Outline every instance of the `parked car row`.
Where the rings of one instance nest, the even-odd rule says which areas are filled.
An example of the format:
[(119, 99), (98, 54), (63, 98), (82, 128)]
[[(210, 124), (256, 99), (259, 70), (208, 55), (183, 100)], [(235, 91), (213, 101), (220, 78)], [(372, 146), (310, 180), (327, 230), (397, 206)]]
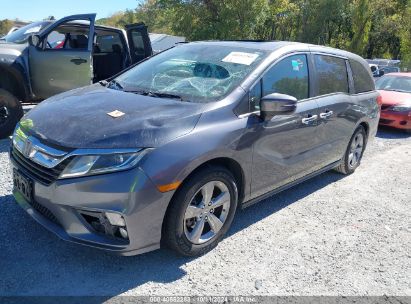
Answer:
[[(151, 42), (145, 25), (141, 23), (126, 26), (125, 30), (95, 24), (95, 14), (85, 14), (66, 17), (58, 21), (48, 20), (32, 23), (19, 29), (0, 39), (0, 139), (11, 134), (16, 124), (23, 114), (21, 102), (37, 103), (49, 97), (62, 92), (94, 83), (109, 78), (132, 65), (145, 59), (153, 54)], [(153, 40), (157, 52), (172, 46), (177, 42), (184, 41), (184, 37), (176, 37), (165, 35), (154, 35)]]
[(376, 59), (367, 59), (366, 61), (368, 62), (372, 73), (374, 77), (380, 77), (384, 75), (384, 74), (395, 73), (400, 72), (400, 68), (399, 66), (401, 62), (400, 60), (377, 59)]

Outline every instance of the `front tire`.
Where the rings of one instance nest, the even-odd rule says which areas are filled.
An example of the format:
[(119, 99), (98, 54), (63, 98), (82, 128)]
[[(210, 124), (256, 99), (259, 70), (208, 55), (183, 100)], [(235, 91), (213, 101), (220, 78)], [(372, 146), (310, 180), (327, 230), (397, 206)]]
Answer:
[(213, 249), (222, 239), (230, 227), (234, 217), (238, 201), (238, 192), (234, 177), (228, 170), (222, 167), (209, 167), (196, 173), (185, 183), (180, 188), (173, 199), (167, 212), (165, 222), (163, 228), (163, 242), (169, 247), (182, 255), (189, 256), (199, 256)]
[(343, 158), (340, 165), (336, 169), (337, 172), (347, 175), (352, 174), (360, 164), (366, 145), (367, 139), (367, 135), (365, 129), (360, 125), (355, 131), (351, 138)]
[(6, 138), (8, 136), (12, 133), (16, 125), (23, 115), (23, 109), (21, 104), (16, 97), (4, 89), (0, 89), (0, 139)]

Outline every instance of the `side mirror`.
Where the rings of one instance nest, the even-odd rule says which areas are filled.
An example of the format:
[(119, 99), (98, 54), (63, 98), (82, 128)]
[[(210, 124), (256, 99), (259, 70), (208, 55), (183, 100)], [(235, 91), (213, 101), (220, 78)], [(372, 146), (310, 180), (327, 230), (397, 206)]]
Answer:
[(297, 100), (295, 97), (284, 94), (274, 93), (265, 96), (261, 99), (260, 108), (261, 116), (264, 121), (268, 121), (272, 119), (276, 115), (286, 114), (290, 114), (294, 112), (296, 108)]
[(384, 70), (379, 70), (379, 75), (378, 76), (380, 77), (384, 75), (385, 74)]
[(38, 46), (40, 42), (40, 36), (38, 35), (31, 35), (30, 37), (29, 35), (28, 41), (31, 46), (38, 47)]

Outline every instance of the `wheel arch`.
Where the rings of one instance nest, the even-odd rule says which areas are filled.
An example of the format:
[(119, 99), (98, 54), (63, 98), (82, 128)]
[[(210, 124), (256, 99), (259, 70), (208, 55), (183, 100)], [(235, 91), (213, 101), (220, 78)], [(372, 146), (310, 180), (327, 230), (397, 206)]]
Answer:
[(164, 230), (166, 225), (167, 216), (175, 198), (181, 189), (184, 184), (194, 175), (203, 170), (207, 168), (214, 167), (222, 167), (228, 170), (233, 176), (235, 180), (237, 188), (238, 194), (238, 200), (237, 207), (241, 206), (242, 201), (244, 200), (246, 184), (245, 181), (244, 171), (242, 167), (239, 162), (234, 159), (230, 157), (217, 157), (205, 161), (196, 167), (185, 177), (180, 185), (177, 189), (173, 194), (170, 200), (166, 210), (164, 214), (163, 221), (161, 225), (161, 244), (164, 244), (164, 240), (163, 238), (165, 234)]
[(354, 133), (356, 129), (361, 126), (362, 127), (364, 128), (366, 135), (365, 142), (365, 146), (367, 145), (369, 137), (370, 127), (370, 126), (367, 121), (363, 121), (359, 122), (354, 131)]
[(245, 180), (244, 171), (242, 167), (239, 162), (238, 162), (232, 158), (228, 157), (217, 157), (219, 158), (214, 158), (206, 161), (195, 168), (184, 178), (183, 183), (193, 175), (205, 168), (210, 167), (223, 167), (232, 173), (235, 180), (238, 192), (238, 199), (240, 204), (244, 198), (245, 194)]
[(0, 64), (0, 88), (4, 89), (15, 96), (21, 101), (28, 101), (30, 98), (29, 90), (26, 84), (25, 78), (22, 71), (20, 71), (21, 67), (11, 66)]
[(237, 206), (241, 206), (245, 196), (246, 187), (246, 183), (245, 179), (244, 170), (238, 161), (230, 157), (218, 157), (207, 160), (195, 167), (188, 175), (186, 175), (179, 187), (175, 191), (171, 198), (164, 214), (162, 225), (161, 234), (163, 238), (166, 221), (167, 215), (169, 213), (169, 209), (172, 204), (174, 199), (177, 195), (184, 184), (194, 175), (206, 168), (215, 167), (222, 167), (226, 169), (231, 173), (232, 173), (236, 183), (238, 194), (238, 202)]
[(366, 133), (368, 139), (369, 134), (369, 130), (370, 128), (369, 124), (365, 121), (363, 121), (359, 123), (357, 127), (358, 129), (358, 126), (362, 126), (364, 129)]

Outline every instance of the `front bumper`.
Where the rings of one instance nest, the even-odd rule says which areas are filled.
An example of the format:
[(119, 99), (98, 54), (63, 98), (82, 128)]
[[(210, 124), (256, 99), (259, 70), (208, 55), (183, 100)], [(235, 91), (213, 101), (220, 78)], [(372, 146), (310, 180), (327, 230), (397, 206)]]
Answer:
[(390, 126), (395, 128), (404, 129), (411, 129), (411, 112), (401, 112), (385, 111), (381, 111), (381, 114), (379, 124), (381, 125)]
[[(19, 205), (23, 207), (29, 215), (46, 228), (65, 240), (101, 249), (123, 255), (134, 255), (158, 249), (160, 245), (162, 224), (168, 204), (174, 192), (160, 193), (149, 177), (139, 168), (126, 171), (94, 176), (69, 179), (57, 180), (49, 185), (45, 185), (38, 181), (25, 169), (18, 166), (16, 162), (11, 159), (11, 166), (33, 181), (33, 202), (28, 203), (18, 191), (13, 191), (14, 196)], [(125, 220), (128, 233), (128, 240), (111, 237), (95, 231), (87, 222), (81, 214), (81, 210), (101, 212), (110, 211), (122, 214)]]

